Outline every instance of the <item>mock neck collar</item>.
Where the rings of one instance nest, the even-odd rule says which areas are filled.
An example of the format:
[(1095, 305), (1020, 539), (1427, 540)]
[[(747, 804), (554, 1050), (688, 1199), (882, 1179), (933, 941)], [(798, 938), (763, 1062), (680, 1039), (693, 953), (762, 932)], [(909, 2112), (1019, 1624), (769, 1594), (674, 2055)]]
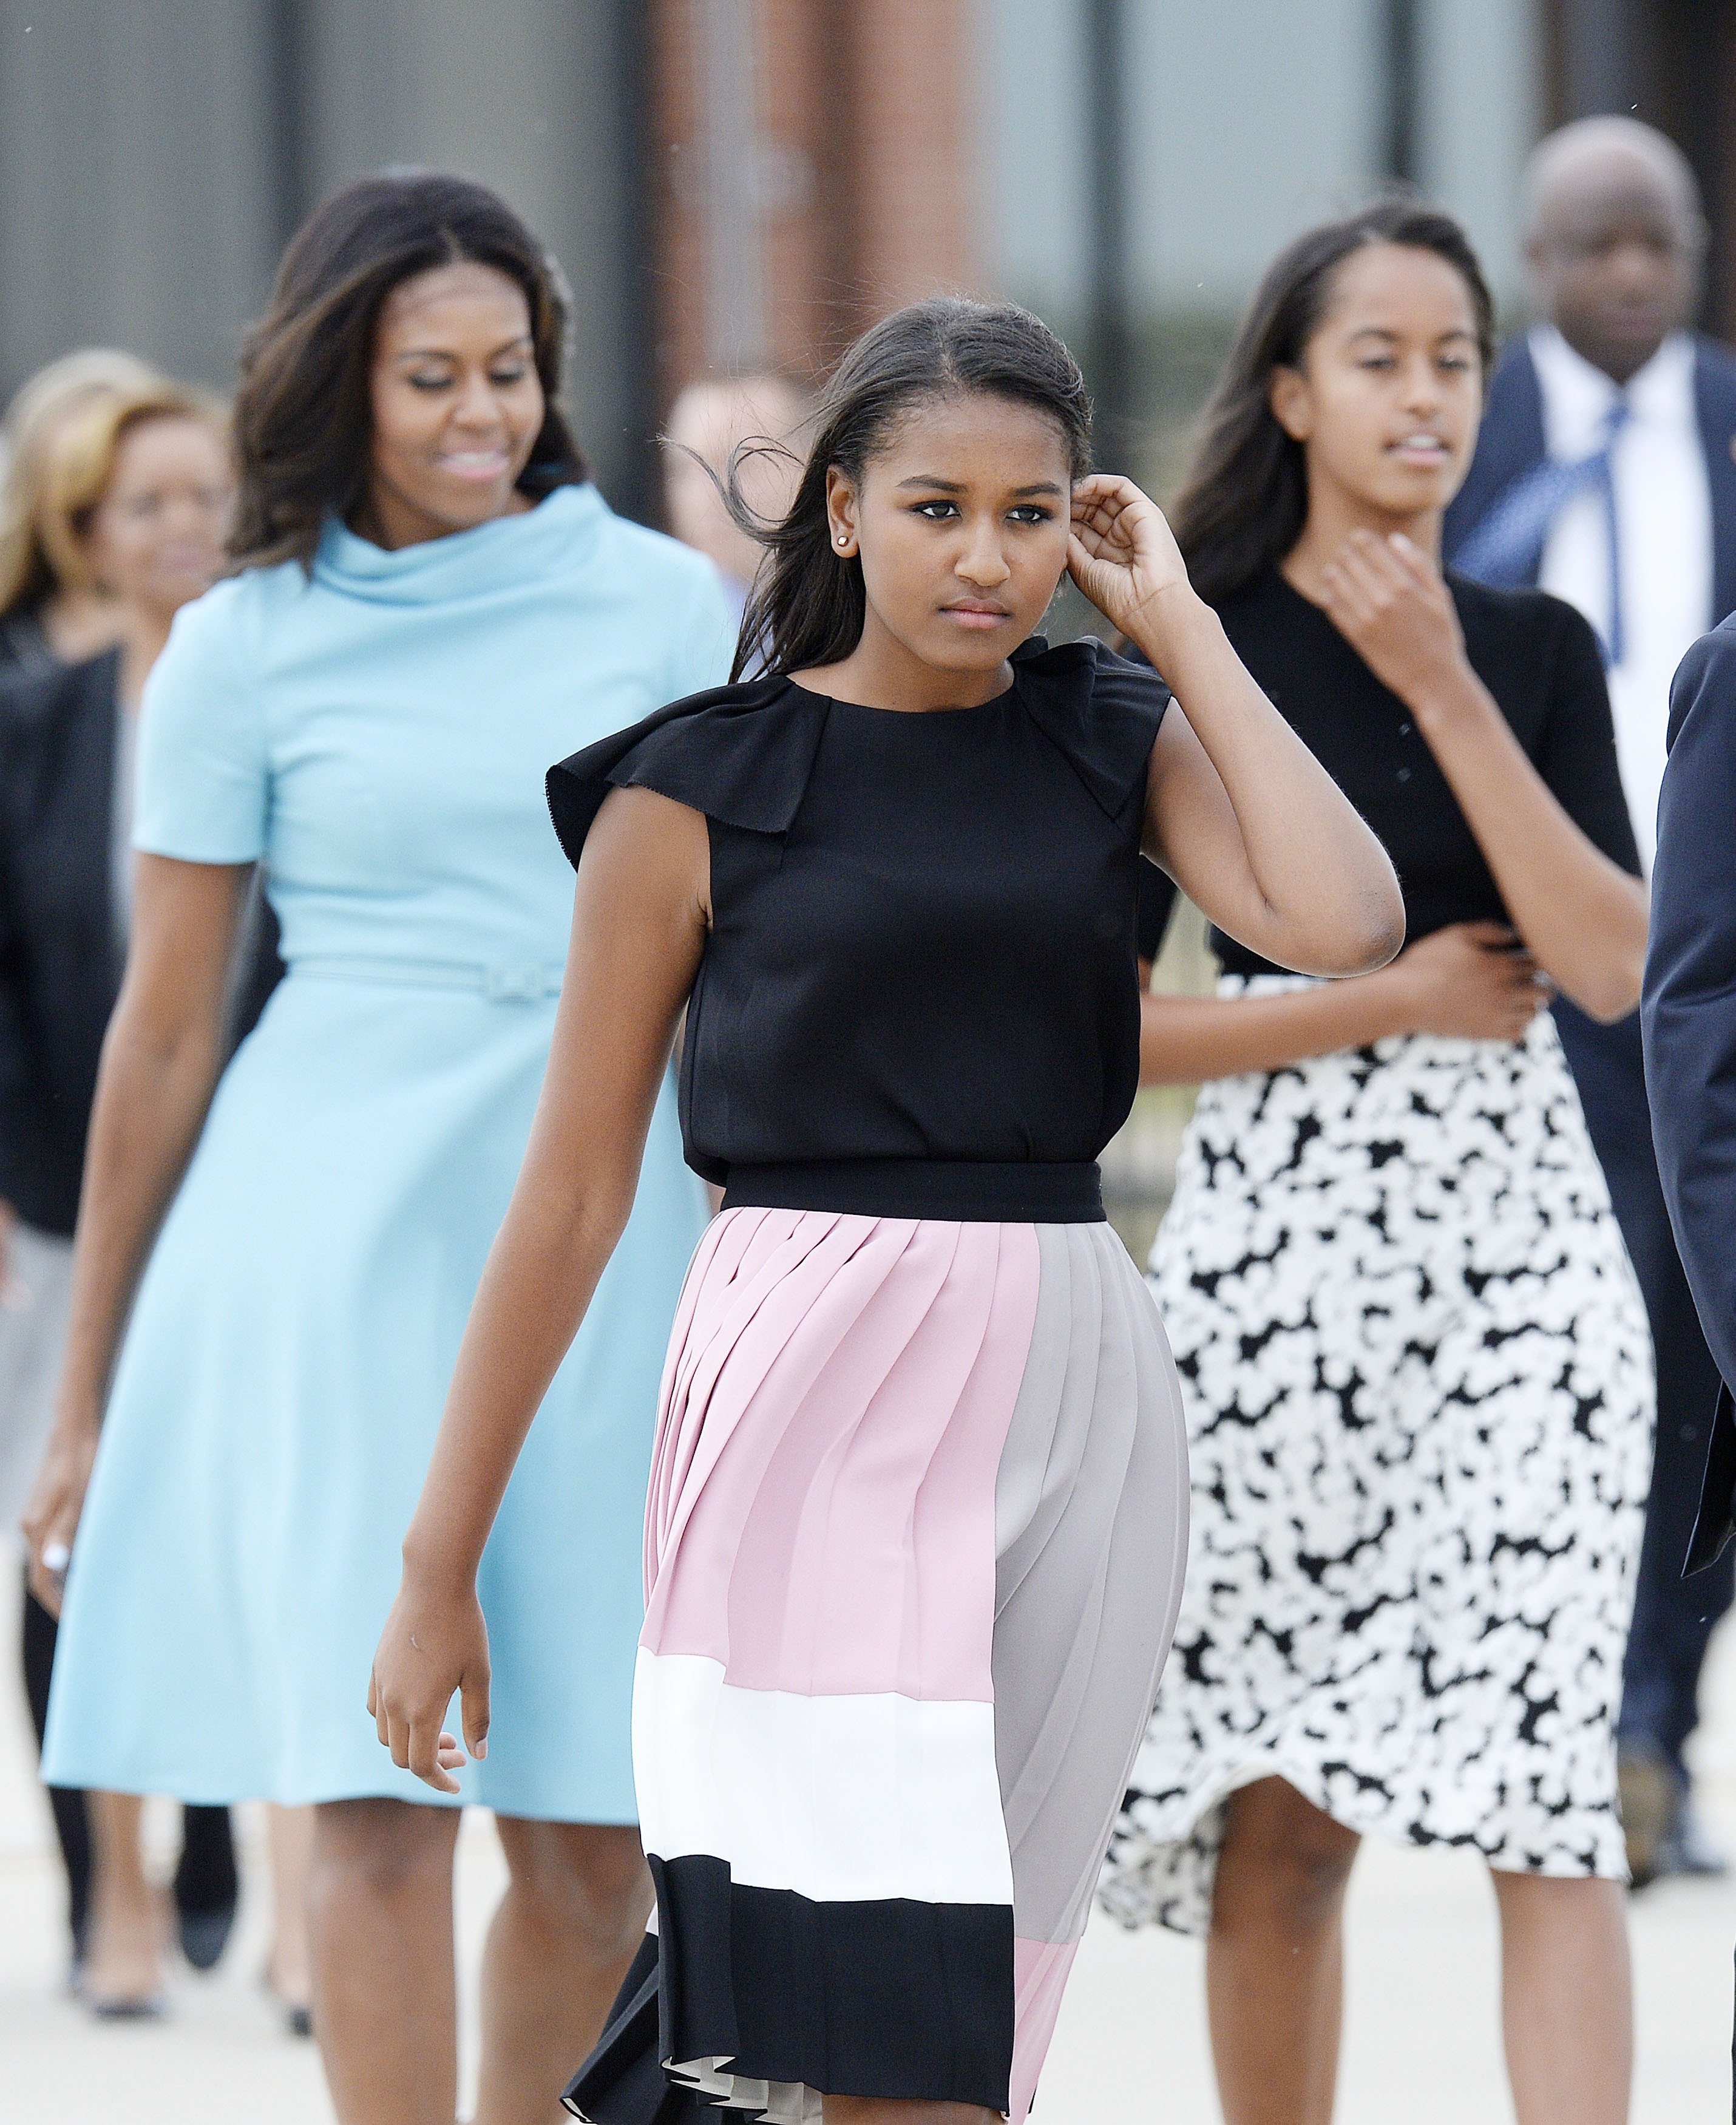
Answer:
[(594, 485), (587, 483), (558, 488), (529, 511), (499, 518), (467, 530), (391, 551), (361, 537), (334, 517), (327, 522), (315, 558), (315, 581), (341, 593), (376, 603), (412, 605), (447, 603), (513, 587), (554, 565), (570, 564), (576, 551), (594, 537), (610, 512)]

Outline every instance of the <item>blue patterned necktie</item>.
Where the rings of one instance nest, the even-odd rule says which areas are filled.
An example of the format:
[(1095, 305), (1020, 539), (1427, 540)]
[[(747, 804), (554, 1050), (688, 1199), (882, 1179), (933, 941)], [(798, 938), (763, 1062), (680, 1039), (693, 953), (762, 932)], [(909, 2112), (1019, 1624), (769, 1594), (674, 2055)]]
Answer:
[(1496, 587), (1517, 587), (1536, 581), (1549, 533), (1563, 507), (1576, 494), (1589, 490), (1600, 496), (1606, 528), (1609, 570), (1608, 625), (1602, 642), (1607, 664), (1620, 665), (1624, 652), (1619, 535), (1611, 461), (1613, 442), (1631, 412), (1625, 394), (1618, 394), (1611, 404), (1598, 449), (1571, 464), (1549, 458), (1508, 486), (1465, 541), (1452, 563), (1458, 572)]

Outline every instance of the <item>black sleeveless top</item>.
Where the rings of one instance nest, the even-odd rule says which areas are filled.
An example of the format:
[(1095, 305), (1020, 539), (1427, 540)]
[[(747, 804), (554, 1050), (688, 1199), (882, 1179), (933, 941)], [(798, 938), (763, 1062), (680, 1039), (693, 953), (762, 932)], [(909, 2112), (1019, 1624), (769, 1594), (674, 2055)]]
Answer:
[(1160, 680), (1088, 640), (1049, 650), (1039, 638), (1015, 653), (1009, 690), (978, 707), (933, 712), (887, 711), (832, 700), (774, 676), (684, 700), (549, 770), (548, 803), (564, 850), (573, 862), (610, 786), (647, 786), (707, 816), (713, 921), (687, 1014), (680, 1108), (689, 1163), (738, 1203), (892, 1216), (1072, 1223), (1103, 1218), (1095, 1157), (1127, 1116), (1137, 1085), (1139, 1018), (1134, 945), (1139, 858), (1149, 756), (1169, 696)]

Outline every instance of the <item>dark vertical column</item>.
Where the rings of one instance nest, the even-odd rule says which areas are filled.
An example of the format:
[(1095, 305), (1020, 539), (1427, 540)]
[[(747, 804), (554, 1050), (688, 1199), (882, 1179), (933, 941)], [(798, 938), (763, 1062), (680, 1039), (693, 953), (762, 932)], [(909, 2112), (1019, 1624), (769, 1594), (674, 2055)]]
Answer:
[(863, 205), (859, 176), (862, 154), (863, 113), (856, 90), (859, 71), (856, 0), (817, 0), (819, 27), (816, 46), (820, 77), (831, 87), (830, 108), (816, 139), (816, 210), (821, 229), (812, 338), (816, 367), (829, 368), (869, 320), (864, 299)]
[(316, 202), (312, 127), (313, 73), (316, 63), (308, 0), (267, 0), (265, 25), (265, 50), (271, 127), (266, 145), (275, 235), (280, 250)]
[(1710, 224), (1705, 322), (1727, 337), (1736, 337), (1736, 8), (1702, 0), (1546, 0), (1541, 15), (1547, 123), (1550, 128), (1591, 115), (1630, 113), (1663, 130), (1687, 155), (1701, 188)]
[(1710, 230), (1705, 323), (1727, 338), (1736, 337), (1736, 12), (1726, 4), (1708, 8), (1702, 0), (1651, 0), (1644, 21), (1637, 115), (1668, 134), (1687, 156), (1701, 188)]
[(622, 310), (618, 342), (623, 356), (619, 412), (626, 433), (611, 492), (615, 507), (647, 525), (661, 525), (661, 490), (656, 433), (661, 410), (659, 372), (656, 266), (660, 248), (658, 200), (661, 179), (652, 12), (640, 0), (614, 0), (614, 86), (619, 98), (618, 130), (628, 170), (622, 191), (621, 267), (616, 294)]
[(1563, 119), (1627, 111), (1640, 97), (1642, 53), (1640, 11), (1633, 0), (1555, 0), (1557, 63), (1560, 71), (1559, 100)]
[(1123, 0), (1087, 0), (1084, 12), (1089, 163), (1089, 319), (1088, 337), (1089, 378), (1096, 405), (1099, 462), (1117, 469), (1125, 463), (1131, 444), (1132, 349), (1127, 297), (1127, 191), (1125, 107), (1125, 13)]
[(1420, 181), (1421, 71), (1419, 0), (1383, 0), (1381, 13), (1383, 103), (1380, 164), (1384, 176), (1398, 185), (1414, 186)]

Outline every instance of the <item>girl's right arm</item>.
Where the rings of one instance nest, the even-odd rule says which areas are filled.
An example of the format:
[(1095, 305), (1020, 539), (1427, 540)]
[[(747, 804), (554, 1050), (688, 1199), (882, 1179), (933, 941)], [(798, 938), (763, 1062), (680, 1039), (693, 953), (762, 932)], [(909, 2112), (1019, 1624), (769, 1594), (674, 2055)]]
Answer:
[(199, 1137), (223, 1063), (226, 981), (252, 865), (197, 864), (144, 854), (137, 859), (133, 931), (125, 976), (103, 1046), (92, 1118), (78, 1228), (67, 1350), (54, 1428), (23, 1527), (30, 1544), (31, 1588), (52, 1613), (59, 1609), (61, 1574), (45, 1567), (45, 1550), (71, 1545), (83, 1504), (113, 1368), (128, 1313), (148, 1252)]
[(709, 833), (703, 815), (647, 789), (623, 788), (608, 796), (588, 834), (579, 867), (569, 954), (541, 1100), (518, 1181), (473, 1306), (420, 1502), (405, 1539), (403, 1582), (376, 1653), (367, 1705), (394, 1760), (441, 1792), (456, 1793), (460, 1751), (440, 1723), (455, 1691), (461, 1693), (464, 1737), (473, 1757), (485, 1753), (489, 1690), (487, 1637), (475, 1586), (482, 1551), (525, 1435), (581, 1322), (632, 1209), (645, 1140), (678, 1024), (702, 959), (709, 922)]

